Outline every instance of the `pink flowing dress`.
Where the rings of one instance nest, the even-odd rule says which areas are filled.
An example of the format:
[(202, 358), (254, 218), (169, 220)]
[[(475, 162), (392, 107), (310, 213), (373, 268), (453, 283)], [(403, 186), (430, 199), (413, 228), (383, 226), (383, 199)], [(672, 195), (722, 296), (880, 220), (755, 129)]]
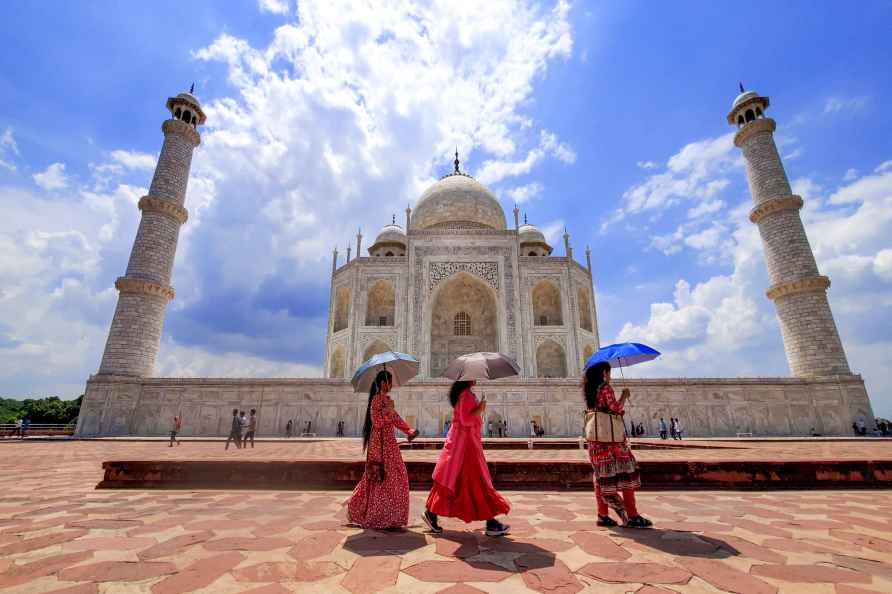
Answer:
[(374, 481), (365, 473), (355, 488), (347, 504), (349, 521), (365, 528), (380, 529), (397, 528), (407, 525), (409, 510), (409, 487), (407, 471), (396, 441), (393, 429), (395, 427), (408, 435), (412, 430), (393, 408), (393, 402), (388, 395), (378, 394), (373, 399), (371, 409), (372, 430), (367, 447), (367, 461), (384, 461), (385, 479), (381, 482)]
[(471, 389), (462, 392), (454, 409), (452, 423), (433, 474), (434, 485), (428, 497), (426, 507), (429, 511), (445, 517), (455, 517), (467, 522), (490, 519), (500, 514), (507, 514), (511, 505), (494, 488), (484, 455), (480, 436), (482, 419), (479, 414), (471, 413), (479, 404)]

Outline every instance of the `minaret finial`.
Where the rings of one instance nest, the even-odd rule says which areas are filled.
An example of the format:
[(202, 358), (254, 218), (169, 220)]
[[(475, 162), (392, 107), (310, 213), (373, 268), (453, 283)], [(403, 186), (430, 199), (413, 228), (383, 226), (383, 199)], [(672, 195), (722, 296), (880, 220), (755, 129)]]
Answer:
[(392, 217), (392, 223), (393, 225), (397, 224), (395, 222), (395, 214), (393, 214)]
[(526, 211), (524, 214), (524, 224), (528, 224), (527, 215)]
[(193, 82), (190, 87), (190, 94), (194, 94), (194, 85), (195, 83)]
[(454, 165), (455, 169), (454, 170), (455, 173), (460, 173), (459, 164), (460, 164), (457, 147), (456, 146)]
[(745, 92), (744, 85), (743, 87), (742, 82), (739, 82), (739, 85), (740, 93), (744, 93)]

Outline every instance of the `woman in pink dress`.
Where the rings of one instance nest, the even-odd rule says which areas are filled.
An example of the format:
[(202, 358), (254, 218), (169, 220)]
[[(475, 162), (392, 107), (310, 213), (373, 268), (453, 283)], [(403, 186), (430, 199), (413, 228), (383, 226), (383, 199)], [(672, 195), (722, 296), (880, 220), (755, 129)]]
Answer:
[[(367, 453), (366, 470), (348, 502), (348, 518), (351, 523), (370, 529), (398, 529), (408, 524), (409, 502), (409, 487), (407, 471), (394, 435), (394, 426), (412, 438), (418, 435), (399, 415), (389, 394), (392, 384), (391, 373), (382, 370), (371, 385), (363, 432), (363, 448)], [(383, 463), (383, 478), (375, 467)]]
[(428, 497), (423, 519), (432, 532), (439, 533), (443, 531), (438, 522), (438, 516), (455, 517), (469, 523), (473, 521), (486, 520), (486, 535), (491, 536), (501, 536), (507, 534), (509, 527), (495, 519), (497, 515), (509, 513), (510, 505), (494, 488), (484, 455), (481, 440), (481, 415), (486, 409), (486, 398), (478, 401), (471, 389), (475, 381), (456, 381), (451, 387), (449, 398), (454, 410), (450, 429), (433, 474), (434, 485)]
[[(609, 515), (608, 507), (616, 512), (626, 527), (637, 528), (646, 528), (652, 526), (651, 521), (640, 515), (636, 509), (635, 490), (641, 487), (640, 476), (636, 461), (627, 440), (617, 443), (587, 442), (592, 467), (598, 518), (597, 525), (609, 527), (618, 525)], [(628, 389), (624, 389), (618, 401), (609, 383), (611, 366), (606, 362), (599, 362), (588, 368), (585, 373), (583, 387), (587, 410), (607, 412), (619, 415), (624, 415), (624, 403), (632, 395)]]

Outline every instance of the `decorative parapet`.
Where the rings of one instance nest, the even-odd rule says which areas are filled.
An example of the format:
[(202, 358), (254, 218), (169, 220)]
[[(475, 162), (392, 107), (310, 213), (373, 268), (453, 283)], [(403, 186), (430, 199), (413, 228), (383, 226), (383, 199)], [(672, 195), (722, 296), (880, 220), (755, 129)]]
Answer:
[(782, 297), (804, 293), (825, 290), (830, 287), (831, 283), (829, 277), (821, 275), (774, 285), (766, 290), (766, 295), (769, 299), (774, 300)]
[(747, 124), (737, 132), (734, 138), (734, 142), (735, 146), (740, 147), (745, 140), (745, 139), (754, 134), (765, 132), (773, 133), (776, 128), (776, 124), (774, 120), (770, 118), (761, 118), (753, 121)]
[(166, 215), (172, 218), (182, 225), (188, 220), (188, 212), (185, 208), (178, 205), (171, 201), (147, 195), (141, 198), (138, 203), (138, 208), (141, 210), (156, 212)]
[(136, 293), (160, 296), (170, 300), (174, 299), (175, 293), (173, 287), (167, 287), (154, 283), (140, 279), (125, 277), (119, 277), (115, 282), (116, 289), (123, 293)]
[(762, 202), (753, 208), (750, 213), (749, 218), (752, 223), (757, 223), (766, 216), (775, 212), (783, 210), (797, 210), (802, 208), (804, 203), (802, 198), (797, 195), (790, 195), (788, 196), (770, 199)]
[(193, 146), (197, 147), (201, 143), (200, 135), (191, 125), (187, 124), (181, 120), (173, 119), (168, 119), (163, 122), (162, 126), (162, 130), (165, 135), (170, 134), (178, 134), (186, 138)]
[(464, 272), (480, 278), (495, 290), (499, 290), (499, 276), (497, 263), (493, 262), (432, 262), (430, 265), (428, 290), (431, 291), (442, 281), (459, 272)]

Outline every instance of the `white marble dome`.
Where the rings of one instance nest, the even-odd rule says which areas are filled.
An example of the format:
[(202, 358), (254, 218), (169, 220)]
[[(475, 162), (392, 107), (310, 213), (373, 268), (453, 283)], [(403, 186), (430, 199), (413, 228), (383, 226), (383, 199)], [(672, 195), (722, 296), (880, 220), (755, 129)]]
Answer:
[(402, 227), (394, 223), (386, 225), (382, 228), (375, 239), (375, 243), (397, 243), (406, 244), (406, 234)]
[(518, 232), (521, 244), (526, 243), (546, 243), (544, 235), (535, 225), (524, 223), (518, 227)]
[(411, 226), (415, 229), (446, 228), (485, 228), (504, 230), (506, 226), (504, 211), (495, 196), (483, 185), (464, 173), (454, 173), (442, 178), (427, 189), (422, 195), (411, 216)]
[(751, 90), (740, 93), (735, 99), (732, 104), (732, 110), (742, 103), (747, 100), (758, 96), (758, 94), (754, 91)]

